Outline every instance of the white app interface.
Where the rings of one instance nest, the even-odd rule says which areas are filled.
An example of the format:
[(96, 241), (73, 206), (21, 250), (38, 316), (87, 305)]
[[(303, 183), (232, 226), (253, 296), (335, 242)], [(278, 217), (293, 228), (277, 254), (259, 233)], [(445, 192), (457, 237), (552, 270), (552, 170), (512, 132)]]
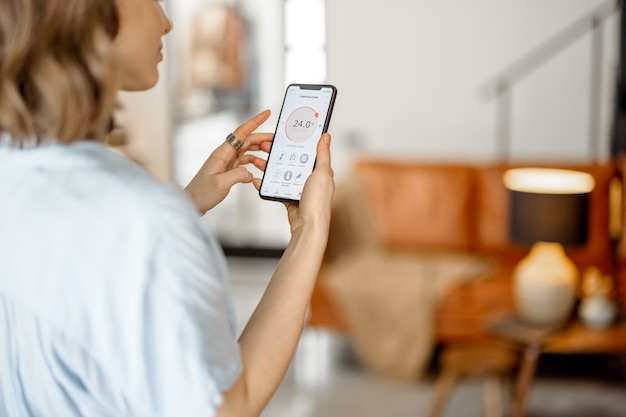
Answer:
[(317, 144), (322, 134), (332, 98), (332, 89), (324, 87), (320, 89), (302, 89), (297, 86), (290, 86), (287, 91), (281, 114), (279, 118), (270, 156), (268, 160), (264, 176), (261, 192), (264, 196), (299, 200), (301, 195), (304, 183), (313, 170), (315, 161)]

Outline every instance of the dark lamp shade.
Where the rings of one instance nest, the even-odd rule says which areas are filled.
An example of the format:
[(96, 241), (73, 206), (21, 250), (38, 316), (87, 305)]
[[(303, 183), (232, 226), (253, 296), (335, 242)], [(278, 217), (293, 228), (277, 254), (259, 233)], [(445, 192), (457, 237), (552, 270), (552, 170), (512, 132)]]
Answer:
[(511, 191), (510, 232), (510, 239), (517, 243), (531, 245), (538, 242), (554, 242), (566, 245), (584, 245), (587, 239), (589, 194), (594, 186), (593, 178), (588, 174), (580, 172), (567, 170), (522, 168), (507, 171), (504, 180), (505, 184)]
[(584, 245), (587, 239), (588, 199), (588, 194), (546, 194), (511, 191), (511, 203), (510, 236), (514, 242), (531, 245), (537, 242), (556, 242), (565, 245)]

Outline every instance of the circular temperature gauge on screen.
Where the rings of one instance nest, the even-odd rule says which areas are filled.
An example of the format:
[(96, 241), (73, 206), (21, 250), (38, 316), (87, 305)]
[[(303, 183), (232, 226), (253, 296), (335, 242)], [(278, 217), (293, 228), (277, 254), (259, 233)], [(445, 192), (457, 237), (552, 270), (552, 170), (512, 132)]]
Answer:
[(309, 139), (317, 128), (319, 115), (315, 109), (307, 106), (303, 106), (296, 109), (290, 114), (286, 122), (285, 128), (288, 139), (293, 142), (303, 142)]

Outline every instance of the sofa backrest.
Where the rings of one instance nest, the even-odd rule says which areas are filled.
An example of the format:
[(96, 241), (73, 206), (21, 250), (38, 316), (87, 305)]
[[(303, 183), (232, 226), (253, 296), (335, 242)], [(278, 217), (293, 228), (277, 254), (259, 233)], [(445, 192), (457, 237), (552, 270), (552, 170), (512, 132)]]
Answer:
[(364, 184), (367, 202), (374, 220), (375, 230), (385, 246), (402, 249), (437, 250), (466, 250), (471, 246), (472, 232), (471, 227), (472, 219), (471, 194), (474, 174), (471, 167), (459, 165), (436, 165), (371, 161), (362, 161), (356, 165), (357, 174)]
[[(368, 206), (376, 235), (381, 245), (389, 248), (405, 250), (450, 251), (472, 251), (492, 255), (515, 262), (526, 254), (529, 248), (513, 244), (508, 237), (509, 193), (501, 180), (506, 169), (532, 164), (449, 164), (384, 161), (378, 160), (361, 160), (355, 164), (355, 173), (362, 183), (364, 204)], [(606, 273), (612, 272), (612, 246), (609, 228), (609, 190), (611, 181), (618, 175), (613, 164), (566, 165), (561, 164), (549, 166), (580, 170), (592, 174), (597, 184), (590, 197), (588, 240), (585, 246), (565, 249), (581, 270), (593, 264)]]

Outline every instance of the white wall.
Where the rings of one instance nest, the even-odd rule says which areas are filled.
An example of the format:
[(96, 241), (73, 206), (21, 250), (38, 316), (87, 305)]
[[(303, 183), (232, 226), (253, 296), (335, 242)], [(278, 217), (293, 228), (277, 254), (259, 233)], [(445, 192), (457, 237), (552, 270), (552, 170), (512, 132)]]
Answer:
[[(481, 99), (480, 87), (507, 66), (604, 2), (600, 0), (368, 0), (327, 0), (329, 81), (337, 85), (339, 94), (332, 125), (335, 141), (356, 141), (363, 153), (407, 158), (464, 159), (495, 159), (496, 127), (495, 102)], [(590, 56), (590, 35), (586, 35), (520, 83), (515, 92), (512, 138), (513, 157), (520, 159), (586, 159), (588, 155), (588, 124)], [(601, 130), (604, 154), (608, 148), (608, 114), (611, 98), (608, 89), (615, 63), (616, 27), (618, 18), (616, 14), (605, 26), (603, 125)]]

